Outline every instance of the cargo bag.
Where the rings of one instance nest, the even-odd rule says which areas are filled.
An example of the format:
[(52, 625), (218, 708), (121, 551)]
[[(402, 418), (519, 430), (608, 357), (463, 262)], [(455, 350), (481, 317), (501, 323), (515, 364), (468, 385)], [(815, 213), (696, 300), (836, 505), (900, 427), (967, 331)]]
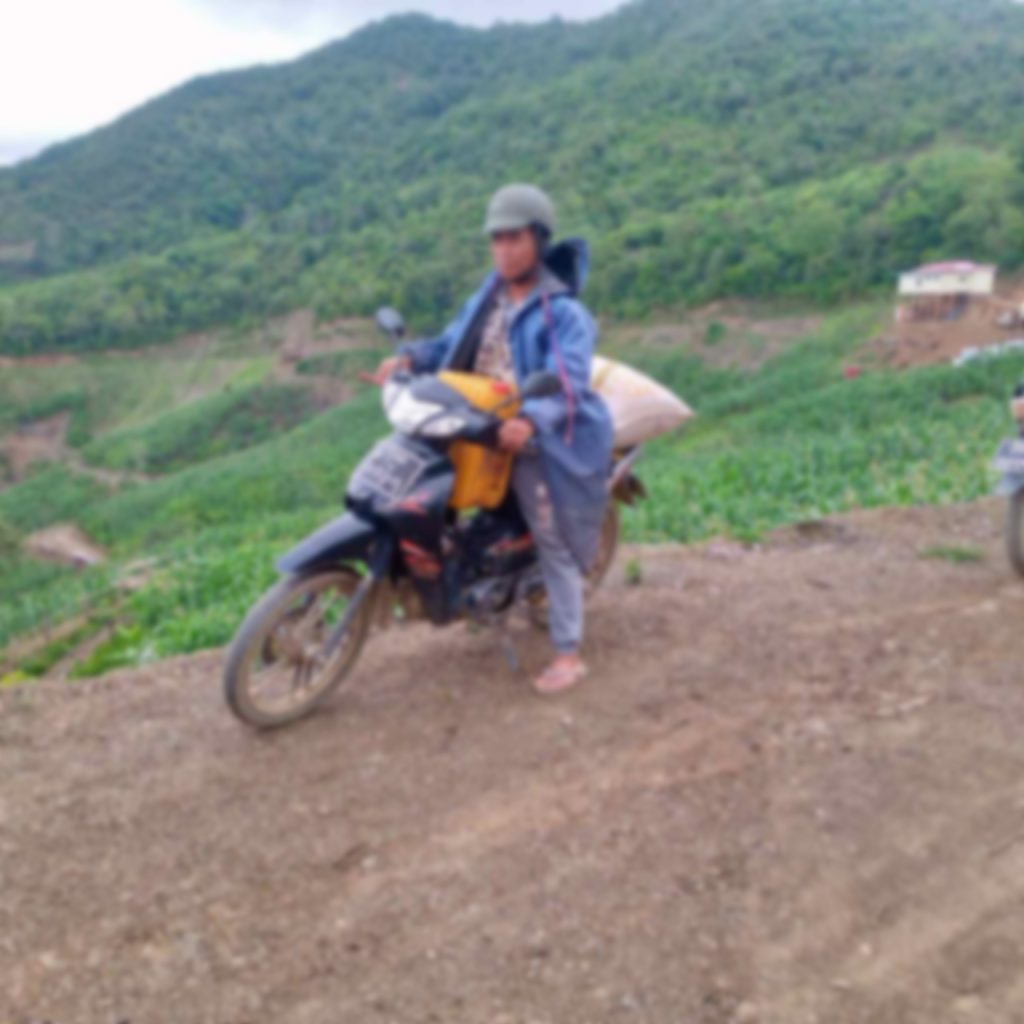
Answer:
[(615, 449), (620, 451), (644, 443), (678, 428), (696, 415), (688, 405), (669, 390), (646, 375), (622, 363), (599, 356), (594, 356), (591, 385), (607, 404), (613, 421)]

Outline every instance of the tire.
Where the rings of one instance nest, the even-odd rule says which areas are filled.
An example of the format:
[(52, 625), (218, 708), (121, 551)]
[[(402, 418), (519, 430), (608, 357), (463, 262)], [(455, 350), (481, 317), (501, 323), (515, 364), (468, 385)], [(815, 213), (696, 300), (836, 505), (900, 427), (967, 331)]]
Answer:
[(603, 583), (617, 556), (621, 530), (621, 520), (618, 502), (613, 499), (609, 502), (602, 526), (597, 559), (586, 579), (587, 597), (591, 596)]
[[(230, 709), (243, 723), (258, 729), (270, 729), (290, 724), (314, 712), (340, 686), (355, 666), (370, 629), (374, 613), (376, 583), (345, 567), (327, 572), (285, 578), (272, 587), (249, 612), (228, 649), (224, 677), (224, 695)], [(271, 683), (271, 672), (286, 680), (284, 700), (264, 700), (257, 691), (257, 682)], [(326, 641), (337, 628), (343, 629), (333, 654), (326, 655)]]
[(1020, 490), (1011, 496), (1009, 500), (1006, 537), (1009, 560), (1014, 569), (1020, 576), (1024, 577), (1024, 490)]
[[(585, 579), (585, 600), (589, 601), (592, 596), (602, 585), (615, 560), (618, 550), (621, 528), (620, 515), (618, 502), (610, 500), (602, 524), (597, 557), (593, 566)], [(528, 608), (530, 621), (537, 629), (547, 629), (549, 624), (549, 612), (547, 595), (545, 591), (535, 599), (530, 601)]]

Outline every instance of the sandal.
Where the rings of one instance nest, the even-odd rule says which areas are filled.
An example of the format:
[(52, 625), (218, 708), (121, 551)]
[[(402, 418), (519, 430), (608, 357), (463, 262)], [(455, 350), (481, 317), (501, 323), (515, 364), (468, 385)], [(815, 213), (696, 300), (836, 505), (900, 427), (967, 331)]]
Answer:
[(552, 696), (567, 691), (579, 683), (587, 674), (587, 666), (581, 661), (567, 663), (560, 661), (556, 661), (547, 668), (534, 681), (534, 688), (537, 693), (544, 696)]

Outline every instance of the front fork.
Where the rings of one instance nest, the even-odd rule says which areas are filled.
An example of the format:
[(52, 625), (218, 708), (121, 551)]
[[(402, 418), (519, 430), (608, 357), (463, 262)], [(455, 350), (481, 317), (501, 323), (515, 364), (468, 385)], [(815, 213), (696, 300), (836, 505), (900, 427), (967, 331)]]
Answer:
[(344, 614), (329, 636), (322, 656), (325, 661), (329, 661), (335, 654), (351, 624), (365, 602), (372, 599), (380, 590), (379, 584), (389, 578), (394, 551), (394, 541), (390, 536), (382, 535), (373, 548), (368, 564), (368, 572), (363, 577), (349, 601)]

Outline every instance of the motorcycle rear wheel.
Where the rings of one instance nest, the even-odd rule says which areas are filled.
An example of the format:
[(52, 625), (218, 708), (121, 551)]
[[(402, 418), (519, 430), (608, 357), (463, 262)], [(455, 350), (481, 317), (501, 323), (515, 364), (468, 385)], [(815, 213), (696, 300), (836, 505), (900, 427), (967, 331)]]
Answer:
[(1006, 535), (1008, 556), (1012, 566), (1017, 573), (1024, 578), (1024, 490), (1020, 490), (1011, 496), (1009, 500)]
[[(375, 582), (346, 567), (325, 572), (285, 578), (272, 587), (250, 611), (229, 647), (224, 674), (224, 694), (230, 710), (245, 724), (258, 729), (277, 728), (294, 722), (316, 711), (350, 674), (358, 659), (373, 621)], [(333, 651), (328, 650), (330, 637), (338, 633)]]
[(588, 597), (602, 585), (617, 556), (621, 530), (621, 522), (618, 502), (611, 500), (609, 504), (603, 521), (597, 556), (594, 565), (586, 578), (586, 585)]

